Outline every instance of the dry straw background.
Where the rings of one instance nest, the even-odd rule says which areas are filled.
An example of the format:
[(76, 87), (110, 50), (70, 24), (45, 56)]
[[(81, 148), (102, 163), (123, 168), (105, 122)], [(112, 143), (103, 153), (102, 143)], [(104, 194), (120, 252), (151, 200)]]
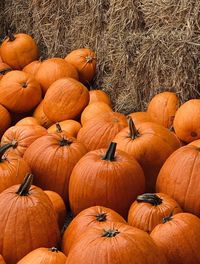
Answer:
[(98, 88), (107, 91), (110, 95), (116, 110), (125, 113), (145, 109), (150, 98), (159, 91), (175, 89), (179, 95), (182, 102), (191, 98), (199, 98), (200, 92), (200, 0), (194, 0), (69, 0), (0, 0), (0, 26), (1, 40), (5, 37), (6, 30), (9, 26), (16, 28), (16, 32), (25, 32), (32, 35), (40, 46), (42, 58), (57, 56), (63, 57), (72, 50), (81, 47), (89, 47), (96, 51), (98, 58), (98, 71), (91, 88)]

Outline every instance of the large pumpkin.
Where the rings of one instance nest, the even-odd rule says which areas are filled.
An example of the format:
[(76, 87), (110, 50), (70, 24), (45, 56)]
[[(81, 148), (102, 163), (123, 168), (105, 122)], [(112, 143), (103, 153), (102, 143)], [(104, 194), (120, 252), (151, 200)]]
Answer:
[(113, 140), (117, 133), (127, 126), (127, 121), (125, 116), (124, 115), (117, 112), (108, 112), (100, 114), (90, 120), (79, 130), (77, 138), (80, 141), (86, 146), (88, 150), (93, 150), (101, 148), (107, 148), (112, 140)]
[(89, 104), (96, 102), (103, 102), (107, 104), (111, 107), (112, 107), (111, 101), (109, 95), (105, 92), (101, 90), (90, 90), (89, 93), (90, 97)]
[(4, 134), (2, 137), (1, 142), (1, 144), (7, 144), (13, 142), (14, 139), (16, 142), (16, 143), (13, 147), (13, 152), (14, 152), (18, 155), (23, 157), (24, 154), (27, 148), (38, 138), (47, 134), (47, 130), (41, 126), (37, 125), (24, 125), (20, 126), (13, 126), (8, 129)]
[(11, 118), (10, 114), (7, 110), (6, 108), (1, 105), (0, 106), (0, 139), (1, 137), (8, 127), (10, 126), (11, 122)]
[(46, 128), (49, 128), (52, 124), (53, 126), (54, 122), (48, 118), (45, 114), (43, 110), (43, 99), (40, 103), (35, 109), (33, 113), (33, 117), (37, 119), (38, 123), (42, 126)]
[(56, 81), (51, 85), (47, 92), (43, 101), (43, 108), (45, 115), (51, 120), (56, 121), (62, 121), (68, 119), (72, 119), (79, 115), (89, 102), (89, 93), (87, 89), (83, 84), (76, 80), (71, 78), (64, 78)]
[(35, 177), (34, 182), (35, 184), (43, 189), (50, 190), (54, 191), (61, 195), (61, 196), (66, 203), (68, 199), (68, 189), (69, 179), (71, 175), (72, 170), (76, 164), (79, 160), (87, 151), (84, 145), (76, 140), (75, 138), (66, 136), (64, 133), (52, 133), (41, 137), (32, 143), (26, 151), (24, 155), (25, 160), (28, 162)]
[(58, 251), (58, 249), (54, 247), (50, 248), (39, 248), (32, 251), (20, 260), (17, 264), (65, 264), (67, 259), (67, 258), (62, 252)]
[(87, 208), (91, 206), (98, 205), (104, 206), (113, 209), (124, 217), (127, 217), (128, 210), (133, 200), (144, 191), (145, 182), (142, 169), (135, 159), (131, 157), (124, 152), (119, 150), (115, 152), (116, 147), (116, 143), (111, 143), (107, 151), (105, 149), (101, 149), (89, 152), (82, 158), (79, 161), (74, 168), (71, 175), (69, 186), (69, 194), (70, 204), (72, 211), (75, 215)]
[(42, 246), (47, 247), (57, 246), (60, 239), (59, 231), (53, 206), (47, 195), (39, 188), (35, 186), (31, 186), (33, 175), (28, 174), (21, 185), (14, 185), (4, 191), (0, 195), (0, 251), (7, 263), (14, 264), (31, 251)]
[(76, 243), (71, 249), (67, 258), (66, 264), (85, 264), (87, 263), (104, 264), (167, 264), (166, 258), (162, 252), (155, 244), (149, 235), (143, 231), (130, 226), (123, 223), (112, 222), (108, 222), (99, 226), (92, 227), (84, 232)]
[(10, 111), (18, 113), (27, 112), (31, 110), (42, 100), (41, 95), (41, 88), (39, 84), (30, 74), (20, 71), (15, 70), (17, 71), (12, 71), (3, 76), (0, 83), (0, 103), (4, 106)]
[(57, 130), (59, 133), (59, 130), (60, 129), (62, 130), (60, 131), (64, 131), (66, 132), (70, 135), (74, 137), (76, 137), (79, 130), (80, 130), (81, 126), (82, 125), (78, 122), (74, 120), (66, 120), (59, 122), (59, 124), (60, 128), (58, 127), (58, 123), (53, 125), (47, 129), (48, 133), (55, 133)]
[(200, 219), (192, 214), (184, 213), (180, 213), (175, 215), (166, 217), (163, 219), (163, 223), (160, 224), (155, 227), (151, 234), (151, 236), (156, 244), (162, 251), (165, 255), (167, 259), (168, 263), (185, 264), (200, 264), (200, 234), (199, 236), (200, 228)]
[(126, 223), (124, 219), (117, 213), (111, 209), (101, 206), (94, 206), (86, 209), (82, 211), (74, 218), (65, 231), (63, 236), (62, 243), (62, 250), (67, 256), (72, 246), (79, 238), (80, 234), (81, 234), (91, 227), (99, 226), (103, 223), (112, 222), (119, 222)]
[(200, 183), (199, 179), (200, 169), (200, 148), (192, 144), (182, 147), (173, 153), (166, 161), (161, 169), (157, 179), (156, 188), (157, 192), (163, 192), (169, 195), (178, 202), (183, 210), (200, 216), (200, 202), (199, 197)]
[(33, 61), (37, 59), (39, 55), (39, 51), (37, 46), (33, 38), (29, 35), (21, 33), (19, 34), (14, 34), (14, 35), (10, 33), (8, 37), (3, 42), (0, 48), (0, 52), (2, 60), (9, 65), (14, 69), (21, 69), (28, 64)]
[(167, 215), (169, 215), (173, 210), (173, 214), (174, 214), (182, 212), (181, 208), (180, 207), (177, 202), (167, 195), (162, 193), (157, 193), (153, 194), (149, 193), (144, 193), (146, 194), (139, 195), (134, 203), (131, 205), (128, 216), (128, 221), (129, 225), (136, 227), (150, 233), (156, 225), (162, 223), (162, 219)]
[(175, 114), (179, 106), (179, 100), (176, 94), (177, 93), (169, 92), (163, 92), (154, 96), (149, 103), (147, 111), (151, 118), (153, 122), (155, 122), (167, 128), (169, 128), (172, 126)]
[(165, 161), (176, 149), (180, 147), (180, 143), (176, 137), (167, 129), (157, 124), (149, 122), (141, 123), (135, 127), (133, 123), (131, 117), (129, 120), (129, 126), (117, 134), (114, 140), (117, 144), (117, 148), (126, 152), (137, 160), (143, 168), (146, 180), (146, 192), (155, 192), (155, 185), (158, 174), (161, 168)]
[(74, 66), (78, 70), (79, 76), (81, 82), (86, 83), (90, 82), (93, 78), (95, 74), (96, 70), (96, 57), (95, 53), (91, 50), (87, 48), (81, 48), (83, 49), (78, 49), (74, 50), (68, 54), (65, 58), (66, 61)]
[(200, 139), (200, 118), (199, 120), (200, 112), (200, 99), (193, 99), (188, 101), (181, 106), (176, 113), (174, 120), (173, 126), (176, 134), (181, 140), (187, 143), (191, 142), (195, 140)]
[(3, 75), (4, 75), (9, 72), (13, 70), (12, 69), (8, 64), (4, 63), (1, 63), (0, 61), (0, 81), (2, 79)]

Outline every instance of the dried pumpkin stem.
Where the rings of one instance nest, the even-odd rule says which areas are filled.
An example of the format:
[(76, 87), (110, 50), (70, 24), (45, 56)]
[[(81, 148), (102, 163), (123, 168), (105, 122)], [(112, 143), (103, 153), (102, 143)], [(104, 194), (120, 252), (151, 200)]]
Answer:
[(4, 75), (9, 72), (13, 70), (10, 68), (6, 68), (0, 71), (0, 75)]
[(173, 219), (172, 215), (173, 217), (173, 210), (169, 215), (169, 216), (163, 218), (163, 221), (162, 219), (163, 224), (172, 220)]
[(139, 136), (139, 133), (135, 126), (135, 125), (131, 117), (132, 116), (128, 116), (128, 124), (130, 132), (130, 138), (134, 140), (136, 138)]
[(155, 206), (162, 204), (162, 199), (155, 194), (147, 193), (137, 196), (137, 202), (142, 203), (140, 202), (149, 203)]
[(72, 144), (72, 141), (68, 139), (66, 139), (63, 137), (60, 141), (60, 146), (67, 146), (68, 144), (68, 146)]
[(110, 229), (108, 230), (104, 230), (103, 235), (102, 233), (102, 237), (114, 237), (118, 234), (121, 233), (116, 229)]
[(16, 39), (14, 35), (11, 31), (12, 30), (8, 30), (7, 36), (8, 34), (9, 41), (14, 41)]
[(56, 131), (57, 133), (61, 133), (62, 131), (61, 127), (58, 121), (56, 124)]
[(8, 149), (12, 147), (14, 148), (17, 144), (17, 141), (13, 140), (12, 142), (4, 145), (0, 147), (0, 161), (4, 160), (3, 159), (3, 156)]
[(17, 192), (15, 193), (21, 196), (25, 196), (29, 194), (29, 191), (33, 181), (33, 174), (28, 173), (25, 177)]
[(106, 219), (106, 213), (100, 213), (96, 215), (96, 219), (98, 222), (102, 222), (106, 221), (107, 217)]
[(115, 154), (117, 143), (113, 142), (112, 141), (105, 155), (102, 159), (103, 160), (114, 161), (115, 159)]
[(47, 249), (52, 252), (59, 252), (57, 248), (56, 247), (52, 247), (52, 248)]

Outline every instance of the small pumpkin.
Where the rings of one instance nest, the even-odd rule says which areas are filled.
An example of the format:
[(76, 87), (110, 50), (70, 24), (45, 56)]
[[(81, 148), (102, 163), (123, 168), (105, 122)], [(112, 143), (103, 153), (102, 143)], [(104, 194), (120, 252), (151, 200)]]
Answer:
[(132, 226), (136, 227), (146, 232), (150, 233), (156, 225), (162, 223), (162, 219), (167, 215), (169, 215), (173, 210), (173, 214), (179, 213), (183, 211), (181, 209), (177, 202), (167, 195), (162, 193), (144, 193), (146, 194), (139, 195), (136, 200), (131, 206), (129, 210), (128, 219), (128, 224)]
[(6, 108), (1, 105), (0, 106), (0, 138), (1, 138), (3, 134), (10, 125), (11, 123), (11, 118), (10, 114), (7, 110)]
[(32, 37), (30, 35), (22, 33), (17, 34), (13, 34), (10, 32), (7, 37), (3, 42), (0, 47), (0, 53), (3, 61), (9, 65), (14, 69), (18, 69), (19, 70), (31, 62), (38, 59), (39, 55), (39, 51), (36, 43)]
[(89, 103), (89, 104), (97, 102), (103, 102), (107, 104), (111, 107), (112, 107), (112, 105), (109, 95), (105, 92), (101, 90), (90, 90), (89, 93), (90, 98)]
[(57, 124), (55, 124), (48, 128), (48, 133), (55, 133), (56, 131), (61, 132), (58, 130), (64, 131), (68, 134), (74, 137), (76, 137), (79, 130), (80, 130), (81, 126), (81, 125), (78, 121), (72, 120), (66, 120), (59, 122), (60, 127), (59, 129)]
[(56, 122), (74, 118), (81, 113), (88, 103), (89, 99), (89, 93), (87, 89), (83, 84), (76, 80), (71, 78), (63, 78), (56, 81), (51, 85), (46, 94), (43, 101), (43, 109), (46, 116), (51, 120)]
[(13, 112), (20, 113), (27, 112), (31, 110), (42, 100), (41, 95), (41, 88), (39, 84), (30, 74), (20, 71), (15, 70), (17, 71), (12, 71), (3, 76), (0, 83), (0, 103), (4, 106), (9, 110)]
[(43, 99), (40, 103), (35, 109), (33, 113), (33, 117), (36, 118), (39, 124), (40, 125), (46, 128), (48, 128), (54, 124), (54, 122), (48, 118), (45, 114), (43, 110)]
[(4, 75), (9, 72), (13, 70), (12, 69), (8, 64), (0, 62), (0, 81), (2, 79), (3, 75)]
[(79, 76), (81, 82), (86, 83), (90, 82), (93, 78), (95, 74), (96, 70), (96, 55), (91, 49), (85, 48), (80, 48), (82, 49), (78, 49), (74, 50), (68, 54), (65, 58), (66, 61), (74, 66), (78, 70)]
[(65, 255), (56, 248), (54, 247), (50, 248), (39, 248), (34, 250), (29, 253), (18, 262), (16, 263), (19, 264), (65, 264), (67, 259)]
[(195, 264), (200, 263), (200, 238), (199, 234), (200, 228), (200, 219), (192, 214), (184, 213), (180, 213), (175, 215), (170, 215), (164, 218), (162, 223), (156, 226), (150, 234), (156, 244), (165, 255), (167, 259), (168, 263), (185, 264)]
[(38, 126), (39, 124), (38, 120), (36, 118), (32, 117), (28, 116), (30, 117), (27, 117), (23, 118), (16, 123), (15, 126), (29, 125), (33, 125), (36, 126), (34, 125)]
[(85, 231), (91, 227), (99, 226), (103, 223), (112, 222), (119, 222), (126, 223), (122, 216), (121, 216), (117, 213), (111, 209), (101, 206), (94, 206), (86, 209), (82, 211), (74, 218), (65, 231), (63, 236), (62, 243), (62, 250), (67, 256), (71, 248), (79, 238), (80, 234), (84, 233)]
[(130, 116), (133, 121), (135, 125), (136, 126), (137, 126), (142, 123), (147, 122), (153, 122), (153, 121), (150, 116), (147, 112), (135, 112), (131, 113), (127, 116)]

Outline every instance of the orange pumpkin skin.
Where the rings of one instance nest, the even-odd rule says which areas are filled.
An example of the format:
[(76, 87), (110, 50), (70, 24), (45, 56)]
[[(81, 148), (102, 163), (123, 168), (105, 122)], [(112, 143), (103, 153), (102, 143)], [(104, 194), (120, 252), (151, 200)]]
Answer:
[(200, 148), (200, 139), (198, 140), (192, 141), (192, 142), (187, 145), (192, 145), (197, 147)]
[(107, 113), (102, 113), (88, 121), (79, 131), (77, 137), (77, 139), (85, 145), (89, 151), (98, 149), (103, 148), (107, 148), (110, 143), (114, 138), (121, 130), (127, 126), (127, 122), (126, 117), (122, 114), (115, 112), (105, 112)]
[(0, 61), (0, 81), (2, 79), (3, 75), (4, 75), (8, 72), (12, 71), (12, 69), (8, 64), (2, 63)]
[(4, 134), (2, 137), (1, 142), (2, 145), (12, 142), (14, 140), (15, 140), (17, 144), (12, 148), (12, 152), (22, 157), (23, 157), (24, 154), (27, 148), (38, 138), (47, 134), (47, 130), (41, 126), (37, 125), (25, 125), (21, 126), (13, 126), (8, 129)]
[(141, 123), (148, 122), (153, 122), (153, 121), (150, 116), (147, 112), (134, 112), (130, 114), (129, 115), (132, 119), (135, 125), (137, 126), (141, 124)]
[(19, 70), (31, 62), (35, 60), (39, 57), (39, 51), (37, 46), (33, 38), (30, 36), (26, 34), (20, 33), (21, 34), (16, 34), (13, 36), (7, 38), (2, 44), (0, 48), (0, 53), (3, 61), (9, 65), (14, 69), (18, 69)]
[(179, 213), (183, 211), (182, 210), (178, 204), (177, 202), (167, 195), (162, 193), (158, 193), (154, 194), (147, 193), (137, 197), (136, 201), (132, 204), (129, 210), (128, 219), (128, 224), (132, 226), (140, 229), (145, 231), (149, 233), (153, 230), (155, 226), (161, 223), (162, 223), (162, 219), (167, 215), (169, 215), (173, 210), (173, 214)]
[(98, 226), (102, 224), (102, 223), (113, 222), (117, 222), (126, 223), (122, 216), (121, 216), (117, 213), (111, 209), (101, 206), (94, 206), (86, 209), (82, 211), (74, 218), (65, 231), (63, 236), (62, 243), (62, 250), (67, 256), (73, 244), (78, 240), (80, 235), (88, 229), (92, 227)]
[(123, 223), (113, 222), (108, 222), (99, 226), (92, 227), (83, 233), (78, 240), (71, 249), (67, 258), (66, 264), (72, 264), (76, 263), (81, 264), (91, 263), (100, 264), (139, 264), (168, 264), (164, 255), (155, 244), (149, 235), (143, 231), (130, 226)]
[(58, 249), (54, 247), (52, 248), (39, 248), (32, 251), (20, 260), (17, 264), (65, 264), (67, 259), (67, 257), (61, 252), (57, 250)]
[(32, 175), (28, 174), (21, 185), (14, 185), (4, 191), (0, 195), (0, 208), (1, 212), (0, 217), (0, 251), (6, 262), (11, 264), (15, 264), (27, 254), (33, 250), (42, 246), (47, 247), (57, 246), (59, 242), (60, 238), (59, 230), (53, 206), (47, 195), (39, 188), (33, 185), (31, 186)]
[[(74, 120), (67, 120), (59, 122), (61, 129), (66, 132), (73, 137), (77, 137), (77, 134), (81, 127), (81, 124), (78, 122)], [(55, 133), (57, 131), (56, 124), (55, 124), (50, 127), (49, 127), (47, 131), (49, 132), (47, 133)]]
[(167, 217), (164, 219), (164, 223), (157, 225), (153, 231), (152, 230), (151, 236), (156, 244), (162, 251), (165, 255), (167, 259), (168, 263), (185, 264), (195, 264), (200, 263), (200, 238), (199, 234), (200, 226), (200, 219), (192, 214), (184, 213), (180, 213), (171, 217)]
[(13, 112), (20, 113), (27, 112), (31, 110), (42, 100), (41, 95), (41, 89), (39, 84), (30, 74), (20, 71), (12, 71), (4, 75), (0, 83), (0, 103), (4, 106), (9, 110)]
[(133, 200), (144, 191), (144, 187), (145, 183), (144, 176), (142, 169), (135, 159), (130, 157), (122, 151), (115, 151), (116, 145), (115, 143), (111, 143), (107, 151), (106, 149), (102, 149), (91, 151), (81, 158), (74, 168), (71, 175), (69, 185), (69, 194), (70, 206), (74, 215), (76, 215), (86, 208), (96, 205), (104, 206), (112, 209), (126, 218), (128, 213), (128, 210)]
[(46, 94), (44, 100), (43, 108), (44, 112), (49, 119), (56, 122), (74, 118), (81, 113), (88, 103), (89, 99), (89, 93), (87, 89), (83, 84), (76, 80), (71, 78), (64, 78), (58, 80), (51, 85)]
[(58, 193), (51, 191), (47, 190), (45, 191), (44, 191), (48, 196), (52, 203), (55, 211), (56, 212), (57, 220), (60, 230), (61, 230), (64, 224), (67, 212), (66, 211), (65, 203), (64, 202), (60, 195)]
[(35, 184), (43, 189), (54, 191), (58, 193), (62, 197), (66, 204), (68, 200), (68, 189), (69, 179), (71, 175), (72, 170), (76, 164), (79, 160), (87, 151), (84, 145), (76, 140), (75, 138), (66, 136), (62, 133), (52, 133), (39, 138), (31, 144), (24, 154), (24, 159), (28, 162), (35, 177), (34, 180)]
[(1, 105), (0, 106), (0, 138), (1, 138), (3, 134), (10, 125), (11, 123), (11, 118), (10, 114), (7, 110), (6, 108)]
[(176, 113), (174, 120), (173, 126), (176, 134), (181, 140), (187, 143), (189, 143), (195, 140), (200, 139), (200, 122), (199, 118), (200, 112), (200, 99), (193, 99), (188, 101), (181, 106)]
[(155, 122), (167, 128), (169, 128), (172, 126), (175, 114), (178, 109), (179, 105), (179, 100), (176, 94), (177, 93), (169, 92), (163, 92), (154, 96), (150, 102), (148, 106), (147, 112), (148, 112), (153, 122)]
[(73, 50), (72, 52), (68, 54), (65, 58), (66, 61), (74, 66), (78, 70), (79, 76), (81, 82), (86, 83), (90, 82), (93, 78), (95, 74), (96, 70), (96, 57), (95, 53), (91, 50), (86, 48), (82, 48), (82, 49)]
[(34, 76), (36, 75), (37, 71), (38, 71), (40, 66), (41, 66), (42, 62), (43, 61), (37, 60), (35, 61), (34, 61), (24, 67), (23, 70), (25, 72), (33, 75)]
[(184, 211), (192, 213), (200, 217), (200, 202), (198, 198), (199, 196), (200, 183), (199, 179), (200, 169), (200, 152), (198, 147), (191, 145), (186, 146), (182, 147), (174, 152), (166, 161), (162, 167), (158, 176), (156, 187), (157, 192), (163, 192), (167, 194), (177, 201), (181, 207)]
[(0, 254), (0, 264), (6, 264), (2, 256)]
[(74, 66), (66, 62), (64, 59), (60, 58), (49, 58), (51, 59), (44, 60), (40, 65), (37, 70), (35, 74), (35, 78), (40, 84), (42, 88), (43, 94), (45, 94), (48, 89), (52, 83), (53, 83), (57, 80), (66, 77), (73, 78), (77, 80), (79, 80), (78, 72)]
[(107, 104), (111, 107), (112, 107), (112, 104), (110, 98), (107, 93), (101, 90), (90, 90), (89, 93), (90, 97), (89, 104), (97, 102), (103, 102)]
[(167, 129), (157, 124), (149, 122), (138, 124), (137, 128), (131, 128), (131, 126), (127, 127), (117, 134), (114, 140), (117, 144), (117, 148), (124, 151), (135, 158), (139, 163), (142, 167), (145, 175), (146, 183), (146, 192), (155, 192), (155, 185), (158, 174), (162, 166), (166, 160), (174, 151), (180, 147), (180, 143), (176, 137)]
[(30, 125), (34, 125), (38, 126), (39, 124), (39, 123), (36, 118), (32, 117), (28, 116), (30, 117), (27, 117), (23, 118), (16, 123), (15, 126)]
[(46, 128), (48, 128), (54, 124), (54, 122), (48, 118), (45, 114), (43, 110), (43, 99), (38, 106), (36, 108), (33, 113), (33, 117), (37, 119), (38, 123), (42, 126)]
[(103, 102), (97, 102), (95, 103), (89, 104), (83, 111), (81, 115), (81, 124), (83, 125), (87, 123), (87, 121), (88, 121), (102, 113), (108, 112), (112, 112), (112, 108), (107, 104)]

